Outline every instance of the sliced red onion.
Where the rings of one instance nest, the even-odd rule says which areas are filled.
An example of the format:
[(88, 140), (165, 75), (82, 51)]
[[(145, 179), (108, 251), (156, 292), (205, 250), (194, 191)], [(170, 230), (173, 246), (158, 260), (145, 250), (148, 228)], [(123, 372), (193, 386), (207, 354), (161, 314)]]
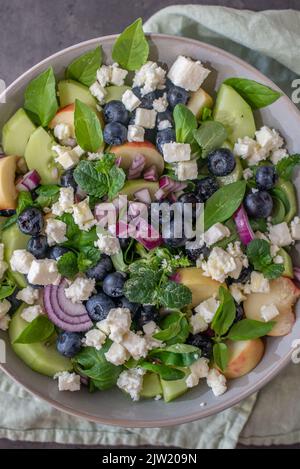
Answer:
[(171, 203), (173, 203), (177, 202), (177, 198), (175, 194), (174, 193), (170, 193), (168, 196), (168, 201), (169, 199)]
[(159, 234), (147, 221), (142, 218), (141, 218), (137, 221), (136, 222), (136, 226), (137, 230), (135, 235), (135, 239), (143, 245), (146, 249), (151, 250), (161, 245), (162, 243), (162, 239)]
[(128, 173), (128, 180), (136, 179), (140, 177), (144, 169), (146, 162), (145, 156), (142, 154), (136, 154), (129, 168)]
[(234, 219), (238, 233), (242, 243), (247, 246), (254, 238), (255, 240), (255, 236), (249, 221), (248, 216), (243, 206), (244, 205), (241, 205), (234, 215)]
[(134, 193), (134, 197), (139, 201), (146, 204), (151, 204), (151, 197), (150, 193), (148, 189), (144, 188), (145, 189), (141, 189)]
[(166, 196), (166, 195), (163, 189), (158, 189), (155, 193), (154, 195), (155, 199), (159, 201), (167, 197)]
[[(183, 182), (176, 181), (172, 179), (168, 176), (163, 176), (159, 181), (159, 183), (160, 191), (161, 189), (166, 197), (168, 194), (178, 192), (184, 190), (187, 186), (187, 184)], [(159, 197), (161, 194), (158, 190), (155, 196), (159, 200), (164, 197)]]
[(115, 161), (115, 165), (118, 167), (120, 167), (122, 160), (122, 158), (121, 157), (117, 157)]
[(151, 181), (155, 182), (158, 181), (159, 177), (158, 176), (157, 168), (155, 165), (152, 165), (144, 172), (143, 176), (144, 180)]
[(300, 268), (298, 267), (294, 267), (293, 272), (295, 280), (298, 280), (296, 281), (300, 282)]
[(181, 279), (181, 277), (180, 273), (176, 272), (170, 276), (170, 280), (177, 283), (180, 283)]
[(36, 170), (32, 170), (24, 175), (18, 183), (17, 182), (16, 189), (21, 192), (24, 191), (29, 191), (33, 190), (38, 187), (41, 181), (41, 177), (40, 176)]

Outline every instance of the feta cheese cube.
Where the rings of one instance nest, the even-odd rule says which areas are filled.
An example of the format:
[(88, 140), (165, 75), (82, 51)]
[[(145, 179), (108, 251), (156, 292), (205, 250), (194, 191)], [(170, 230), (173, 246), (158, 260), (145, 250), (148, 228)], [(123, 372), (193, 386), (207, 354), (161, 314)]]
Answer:
[(65, 213), (72, 213), (73, 209), (74, 199), (74, 189), (71, 187), (63, 187), (60, 189), (60, 193), (58, 202), (54, 203), (52, 206), (52, 213), (56, 216), (60, 216), (64, 214)]
[(283, 264), (284, 262), (284, 260), (282, 256), (278, 255), (273, 258), (273, 262), (276, 264)]
[(8, 264), (4, 261), (2, 261), (4, 260), (0, 261), (0, 279), (1, 281), (5, 273), (8, 268)]
[(250, 168), (246, 168), (243, 172), (243, 177), (246, 181), (253, 178), (254, 173), (253, 172)]
[(106, 319), (107, 320), (107, 324), (110, 330), (110, 336), (109, 334), (110, 339), (117, 343), (121, 343), (125, 334), (130, 331), (131, 321), (132, 323), (131, 317), (130, 310), (126, 308), (115, 308), (111, 309)]
[(144, 359), (147, 355), (148, 351), (147, 343), (146, 340), (138, 335), (133, 333), (134, 332), (129, 331), (123, 336), (122, 343), (123, 346), (135, 360), (138, 360), (143, 357)]
[(145, 130), (143, 127), (136, 125), (129, 125), (128, 127), (128, 131), (127, 138), (128, 142), (144, 142)]
[(140, 368), (134, 368), (122, 372), (119, 377), (117, 382), (117, 386), (122, 390), (129, 394), (133, 401), (137, 401), (139, 400), (143, 385), (143, 378), (146, 372)]
[(215, 299), (214, 297), (211, 297), (206, 300), (200, 303), (195, 309), (196, 313), (198, 313), (204, 320), (207, 324), (211, 323), (214, 317), (216, 312), (220, 305), (220, 302)]
[(222, 374), (216, 369), (211, 369), (208, 374), (207, 380), (207, 384), (212, 390), (215, 396), (218, 397), (225, 393), (227, 389), (226, 380), (225, 376)]
[(189, 161), (191, 158), (191, 148), (189, 144), (170, 142), (172, 143), (167, 143), (163, 145), (162, 144), (163, 154), (164, 160), (168, 163), (180, 162), (185, 161)]
[(106, 319), (103, 320), (98, 322), (96, 325), (97, 328), (106, 335), (108, 336), (110, 333), (110, 328)]
[(116, 63), (112, 65), (111, 70), (111, 78), (110, 80), (111, 84), (115, 85), (116, 86), (123, 86), (126, 78), (128, 74), (128, 71), (121, 68), (120, 69), (119, 65)]
[(293, 240), (291, 236), (289, 228), (286, 222), (282, 222), (282, 223), (274, 225), (269, 226), (269, 237), (272, 243), (280, 247), (287, 246), (291, 244), (292, 244)]
[(172, 128), (172, 125), (170, 121), (168, 120), (163, 120), (159, 122), (158, 127), (158, 131), (164, 130), (170, 128)]
[(23, 309), (21, 316), (26, 322), (30, 323), (34, 320), (39, 316), (44, 314), (44, 312), (41, 306), (39, 305), (34, 305), (36, 306), (31, 306)]
[(137, 96), (132, 92), (133, 91), (129, 89), (127, 90), (126, 90), (122, 97), (122, 102), (127, 110), (130, 112), (134, 111), (136, 108), (140, 106), (141, 102)]
[(72, 154), (77, 156), (79, 159), (85, 152), (85, 150), (83, 149), (78, 145), (76, 146), (72, 149)]
[(32, 305), (38, 300), (39, 296), (39, 290), (37, 289), (32, 288), (31, 286), (27, 286), (27, 287), (19, 291), (16, 296), (17, 299), (26, 303), (27, 304)]
[(256, 140), (261, 147), (268, 153), (272, 151), (278, 150), (283, 144), (284, 143), (282, 138), (279, 134), (275, 129), (271, 129), (267, 126), (263, 126), (261, 129), (255, 132)]
[(296, 240), (300, 240), (300, 219), (298, 216), (294, 218), (291, 223), (291, 234), (293, 239)]
[(73, 217), (74, 221), (79, 227), (82, 231), (88, 231), (96, 224), (96, 220), (95, 220), (92, 212), (89, 206), (89, 199), (86, 199), (81, 202), (73, 206)]
[(97, 76), (97, 80), (102, 88), (104, 88), (111, 80), (111, 66), (103, 65), (98, 69), (96, 76)]
[(164, 89), (166, 80), (165, 76), (167, 72), (160, 67), (159, 67), (157, 63), (149, 61), (141, 67), (135, 74), (133, 83), (133, 87), (141, 87), (141, 92), (142, 96), (143, 96), (157, 89)]
[(103, 152), (98, 152), (94, 153), (88, 152), (88, 160), (90, 161), (94, 161), (101, 160), (103, 158), (104, 154)]
[(135, 116), (135, 125), (150, 129), (151, 129), (155, 128), (156, 120), (156, 111), (142, 108), (137, 108)]
[(82, 342), (83, 342), (84, 346), (89, 347), (93, 347), (97, 349), (95, 350), (100, 350), (105, 342), (106, 340), (106, 336), (101, 330), (97, 329), (92, 329), (86, 333), (84, 338)]
[(67, 241), (68, 239), (66, 236), (67, 227), (66, 223), (62, 222), (62, 221), (50, 218), (48, 218), (46, 222), (46, 225), (45, 232), (47, 236), (47, 241), (50, 247), (56, 244), (61, 244)]
[(98, 232), (98, 239), (95, 243), (95, 247), (96, 247), (103, 253), (110, 256), (116, 254), (121, 251), (119, 239), (114, 236), (109, 234), (110, 233), (104, 234)]
[(204, 275), (212, 278), (222, 283), (223, 283), (228, 276), (236, 272), (238, 265), (235, 258), (220, 247), (214, 247), (211, 252), (209, 256), (207, 261), (201, 261), (201, 267), (204, 271)]
[(159, 331), (159, 329), (157, 325), (154, 321), (151, 321), (143, 325), (143, 331), (145, 335), (151, 336), (155, 333)]
[(161, 113), (166, 111), (168, 107), (167, 94), (165, 93), (164, 92), (163, 96), (153, 101), (153, 108), (157, 113)]
[(72, 138), (72, 129), (70, 125), (69, 124), (61, 123), (59, 124), (57, 124), (54, 128), (54, 135), (59, 141), (63, 141), (69, 139), (71, 136)]
[(9, 311), (11, 307), (11, 303), (6, 299), (0, 301), (0, 319), (2, 319)]
[(42, 285), (42, 286), (51, 284), (58, 285), (60, 281), (61, 277), (57, 269), (56, 261), (48, 259), (38, 260), (34, 259), (30, 267), (28, 274), (28, 282), (34, 285)]
[(92, 294), (95, 288), (95, 279), (84, 278), (82, 277), (77, 277), (71, 284), (68, 288), (65, 289), (65, 293), (66, 297), (72, 301), (72, 303), (79, 303), (83, 301), (87, 301)]
[(5, 331), (7, 331), (9, 327), (9, 324), (11, 320), (11, 318), (8, 314), (4, 316), (5, 317), (0, 318), (0, 330)]
[(203, 318), (201, 314), (197, 313), (195, 314), (193, 314), (189, 319), (190, 325), (192, 330), (192, 334), (195, 334), (193, 335), (206, 331), (208, 328), (208, 324)]
[(250, 158), (253, 154), (253, 153), (259, 149), (259, 146), (255, 140), (251, 138), (246, 136), (246, 137), (238, 139), (237, 143), (235, 143), (234, 148), (234, 155), (246, 159)]
[(66, 371), (58, 373), (54, 376), (54, 379), (58, 379), (58, 385), (59, 391), (66, 391), (75, 392), (80, 390), (81, 384), (80, 380), (80, 376), (75, 374), (76, 373), (70, 373)]
[(128, 352), (121, 344), (117, 343), (114, 342), (106, 353), (104, 354), (107, 361), (117, 366), (123, 365), (130, 357), (130, 356)]
[(255, 271), (254, 270), (251, 274), (250, 287), (252, 292), (255, 293), (269, 293), (270, 289), (269, 280), (264, 277), (263, 274)]
[(10, 260), (10, 264), (12, 271), (17, 272), (24, 274), (28, 274), (29, 271), (32, 263), (35, 259), (33, 255), (24, 249), (25, 250), (16, 250), (14, 251)]
[(58, 146), (54, 147), (51, 148), (59, 154), (58, 155), (58, 157), (54, 160), (58, 163), (66, 170), (71, 169), (77, 165), (79, 161), (79, 157), (72, 151), (74, 150), (67, 150), (59, 153), (57, 152), (57, 150)]
[(236, 302), (236, 303), (240, 304), (242, 301), (246, 300), (246, 297), (244, 293), (244, 287), (242, 284), (238, 283), (233, 283), (229, 288), (232, 296)]
[(289, 155), (286, 149), (279, 149), (273, 151), (270, 158), (272, 163), (275, 165), (276, 165), (283, 159), (288, 157)]
[(208, 247), (212, 246), (212, 245), (221, 240), (225, 238), (230, 236), (230, 231), (226, 226), (221, 223), (216, 223), (204, 233), (204, 241)]
[(176, 174), (178, 178), (179, 181), (193, 180), (197, 178), (198, 176), (198, 167), (197, 162), (196, 160), (192, 160), (190, 161), (182, 162), (178, 163), (176, 170)]
[(104, 104), (105, 102), (105, 97), (107, 93), (105, 89), (96, 81), (91, 85), (89, 89), (91, 94), (97, 99), (100, 104)]
[(266, 322), (270, 321), (277, 317), (279, 315), (279, 311), (276, 306), (277, 305), (271, 304), (267, 304), (269, 305), (263, 305), (260, 310), (261, 318)]
[(209, 372), (208, 360), (204, 358), (201, 358), (195, 362), (190, 366), (190, 370), (191, 372), (187, 378), (186, 379), (186, 384), (188, 388), (196, 387), (199, 383), (200, 379), (209, 377), (208, 376)]
[(197, 91), (201, 86), (204, 81), (211, 72), (203, 66), (200, 61), (195, 61), (190, 58), (182, 56), (179, 56), (173, 64), (170, 69), (168, 74), (168, 78), (177, 86), (181, 87), (188, 91)]

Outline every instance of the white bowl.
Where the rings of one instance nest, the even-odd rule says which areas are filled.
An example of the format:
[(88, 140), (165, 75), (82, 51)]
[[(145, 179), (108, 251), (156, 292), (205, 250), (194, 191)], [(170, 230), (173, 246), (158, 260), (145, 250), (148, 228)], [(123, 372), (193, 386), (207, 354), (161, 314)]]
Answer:
[[(292, 332), (287, 336), (279, 338), (268, 338), (266, 350), (263, 360), (253, 371), (246, 376), (229, 382), (228, 392), (217, 399), (207, 387), (205, 382), (175, 401), (166, 404), (162, 401), (144, 400), (134, 403), (125, 395), (117, 389), (91, 394), (86, 390), (78, 393), (59, 392), (55, 381), (31, 371), (13, 352), (6, 333), (0, 333), (0, 338), (5, 340), (7, 345), (7, 364), (0, 366), (5, 372), (29, 391), (61, 410), (83, 418), (105, 424), (129, 427), (159, 427), (177, 425), (209, 416), (232, 406), (261, 388), (276, 375), (291, 360), (291, 343), (297, 338), (300, 327), (300, 318), (297, 319)], [(276, 85), (247, 63), (220, 49), (191, 39), (158, 34), (149, 35), (151, 48), (150, 59), (170, 65), (180, 53), (205, 62), (213, 72), (204, 87), (210, 92), (216, 90), (223, 80), (229, 77), (238, 76), (256, 80), (277, 89)], [(36, 76), (51, 65), (59, 78), (63, 77), (65, 67), (76, 57), (99, 44), (104, 48), (104, 61), (111, 61), (110, 52), (116, 36), (109, 36), (88, 41), (66, 49), (48, 58), (29, 70), (8, 87), (6, 94), (6, 103), (0, 105), (0, 129), (17, 108), (22, 105), (26, 86)], [(290, 152), (300, 151), (299, 133), (300, 123), (300, 112), (285, 95), (274, 104), (257, 114), (257, 121), (278, 129), (286, 139)], [(203, 402), (207, 403), (205, 407), (199, 406)]]

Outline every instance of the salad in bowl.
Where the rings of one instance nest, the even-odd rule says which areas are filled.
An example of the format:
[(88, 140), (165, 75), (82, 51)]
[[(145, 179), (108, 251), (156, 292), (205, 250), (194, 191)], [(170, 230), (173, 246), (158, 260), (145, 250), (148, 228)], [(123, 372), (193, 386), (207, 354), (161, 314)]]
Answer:
[(86, 386), (91, 393), (118, 387), (133, 400), (152, 399), (170, 402), (205, 381), (216, 398), (227, 392), (227, 381), (249, 374), (262, 360), (267, 344), (265, 336), (281, 337), (290, 333), (295, 321), (294, 308), (300, 293), (297, 283), (300, 271), (292, 265), (291, 248), (300, 238), (300, 219), (297, 215), (296, 191), (292, 179), (294, 169), (300, 162), (300, 154), (289, 154), (283, 135), (266, 125), (256, 126), (254, 110), (271, 105), (282, 96), (279, 92), (253, 80), (228, 76), (212, 98), (205, 87), (211, 76), (210, 68), (188, 54), (179, 55), (171, 66), (149, 60), (149, 45), (139, 18), (116, 39), (112, 49), (112, 62), (104, 60), (100, 45), (66, 64), (64, 80), (57, 80), (50, 66), (29, 83), (24, 94), (24, 103), (3, 126), (0, 173), (1, 246), (0, 329), (7, 332), (13, 350), (33, 371), (57, 379), (59, 390), (75, 392)]

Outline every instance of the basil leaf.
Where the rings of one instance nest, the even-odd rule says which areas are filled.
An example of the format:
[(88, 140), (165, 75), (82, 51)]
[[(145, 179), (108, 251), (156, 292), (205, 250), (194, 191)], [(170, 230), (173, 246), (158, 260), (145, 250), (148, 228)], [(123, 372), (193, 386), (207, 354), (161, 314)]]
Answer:
[(18, 338), (14, 342), (14, 344), (29, 344), (41, 342), (44, 342), (51, 337), (55, 330), (54, 324), (46, 316), (40, 315), (30, 323), (28, 325), (21, 333)]
[(93, 267), (100, 261), (101, 257), (101, 252), (96, 247), (92, 246), (83, 246), (77, 258), (78, 268), (80, 272), (86, 272), (88, 269)]
[(55, 203), (58, 199), (59, 197), (60, 187), (56, 185), (43, 185), (36, 189), (36, 194), (37, 192), (38, 196), (35, 201), (35, 204), (39, 205), (41, 207), (49, 207)]
[(245, 340), (249, 340), (259, 338), (264, 336), (268, 334), (272, 329), (277, 322), (272, 321), (266, 322), (255, 321), (257, 320), (244, 319), (235, 324), (231, 329), (228, 335), (229, 339), (234, 341)]
[(100, 45), (93, 50), (88, 51), (76, 59), (67, 67), (66, 72), (66, 78), (76, 80), (81, 83), (89, 87), (96, 81), (96, 75), (97, 71), (101, 65), (102, 61), (102, 50)]
[(153, 357), (160, 359), (165, 365), (182, 367), (186, 367), (191, 365), (201, 357), (201, 351), (196, 347), (186, 344), (175, 344), (164, 348), (152, 350), (149, 354), (152, 358)]
[(259, 218), (261, 219), (250, 219), (250, 224), (254, 232), (257, 231), (263, 232), (263, 233), (268, 231), (268, 227), (267, 222), (265, 219)]
[(109, 173), (110, 183), (108, 194), (109, 199), (112, 200), (115, 198), (124, 186), (126, 179), (126, 175), (123, 169), (118, 167), (114, 164), (114, 166), (110, 169)]
[(212, 120), (212, 109), (208, 108), (209, 107), (204, 107), (202, 111), (201, 120), (203, 122), (210, 120)]
[(217, 335), (222, 336), (226, 334), (233, 323), (235, 319), (236, 315), (236, 308), (233, 297), (228, 290), (221, 286), (219, 289), (219, 293), (220, 305), (215, 315), (211, 324), (211, 328), (214, 330)]
[[(180, 328), (178, 333), (174, 336), (164, 341), (167, 345), (171, 345), (175, 344), (184, 343), (188, 337), (190, 332), (190, 326), (188, 321), (186, 317), (181, 313), (181, 317), (179, 320), (179, 326)], [(179, 313), (172, 313), (174, 314), (169, 314), (163, 321), (161, 326), (164, 330), (166, 328), (164, 327), (169, 327), (175, 319), (174, 320), (174, 316)]]
[(284, 264), (275, 264), (271, 255), (270, 244), (266, 240), (260, 239), (255, 239), (250, 242), (247, 247), (247, 256), (254, 269), (262, 273), (266, 278), (270, 279), (274, 279), (279, 277), (283, 274), (284, 270)]
[(168, 366), (161, 364), (156, 364), (147, 362), (143, 362), (139, 364), (140, 367), (148, 371), (156, 373), (160, 376), (160, 378), (166, 381), (178, 380), (184, 378), (185, 374), (184, 372), (178, 369), (168, 367)]
[(97, 152), (102, 144), (103, 142), (103, 138), (102, 129), (98, 118), (94, 110), (82, 102), (76, 99), (75, 104), (75, 113), (74, 117), (75, 133), (78, 145), (86, 151), (89, 152)]
[(197, 121), (195, 116), (185, 105), (181, 104), (177, 104), (174, 109), (173, 114), (175, 124), (176, 136), (176, 142), (181, 143), (192, 143), (194, 139), (193, 135), (193, 131), (197, 128)]
[[(179, 334), (181, 330), (181, 320), (184, 314), (180, 313), (174, 313), (167, 316), (167, 321), (163, 321), (161, 325), (162, 326), (162, 330), (152, 336), (156, 339), (166, 342)], [(166, 326), (168, 327), (163, 327)]]
[(219, 222), (227, 221), (234, 213), (238, 208), (243, 200), (245, 194), (246, 188), (246, 181), (238, 181), (233, 183), (226, 185), (222, 187), (211, 196), (206, 203), (204, 213), (204, 219), (205, 231), (207, 231), (210, 227)]
[(68, 278), (73, 279), (78, 272), (79, 272), (76, 253), (72, 252), (67, 252), (60, 257), (57, 262), (57, 267), (60, 274), (64, 277)]
[(226, 130), (224, 126), (220, 122), (214, 121), (207, 121), (202, 123), (199, 129), (195, 130), (193, 133), (195, 139), (202, 150), (202, 157), (206, 157), (210, 152), (222, 146), (228, 135)]
[(51, 67), (30, 82), (25, 91), (25, 98), (24, 107), (34, 122), (41, 126), (46, 127), (51, 120), (55, 115), (58, 109), (58, 106), (56, 94), (56, 83), (53, 69)]
[(282, 160), (277, 163), (276, 167), (276, 171), (279, 177), (280, 177), (287, 180), (291, 180), (293, 176), (293, 172), (296, 166), (300, 165), (300, 154), (295, 154), (282, 159)]
[(11, 284), (7, 285), (6, 284), (2, 284), (0, 287), (0, 300), (2, 300), (12, 295), (14, 292), (16, 288), (16, 285)]
[(80, 187), (84, 191), (91, 195), (98, 196), (96, 197), (101, 198), (107, 193), (108, 189), (108, 184), (107, 179), (104, 174), (99, 173), (96, 168), (95, 163), (90, 161), (82, 160), (77, 166), (74, 172), (74, 178), (76, 182)]
[(228, 364), (229, 358), (228, 347), (223, 343), (216, 343), (213, 348), (213, 355), (215, 364), (223, 371), (225, 370)]
[(4, 231), (13, 225), (17, 222), (18, 216), (19, 215), (15, 214), (8, 218), (2, 223), (1, 224), (1, 231)]
[(124, 30), (115, 41), (112, 51), (112, 59), (116, 62), (124, 69), (132, 71), (139, 69), (147, 61), (149, 54), (149, 46), (144, 33), (142, 25), (142, 19), (139, 18)]
[(280, 92), (276, 91), (269, 87), (253, 80), (242, 78), (229, 78), (223, 82), (236, 90), (251, 107), (253, 109), (259, 109), (267, 106), (273, 103), (280, 98), (283, 94)]
[(22, 192), (20, 192), (18, 198), (18, 203), (16, 211), (17, 215), (18, 215), (24, 211), (25, 209), (34, 205), (34, 203), (30, 192), (24, 191)]
[(163, 284), (159, 292), (159, 296), (160, 304), (166, 308), (175, 309), (180, 309), (183, 307), (192, 303), (192, 294), (189, 288), (182, 284), (177, 283), (172, 281), (167, 281), (169, 282)]

